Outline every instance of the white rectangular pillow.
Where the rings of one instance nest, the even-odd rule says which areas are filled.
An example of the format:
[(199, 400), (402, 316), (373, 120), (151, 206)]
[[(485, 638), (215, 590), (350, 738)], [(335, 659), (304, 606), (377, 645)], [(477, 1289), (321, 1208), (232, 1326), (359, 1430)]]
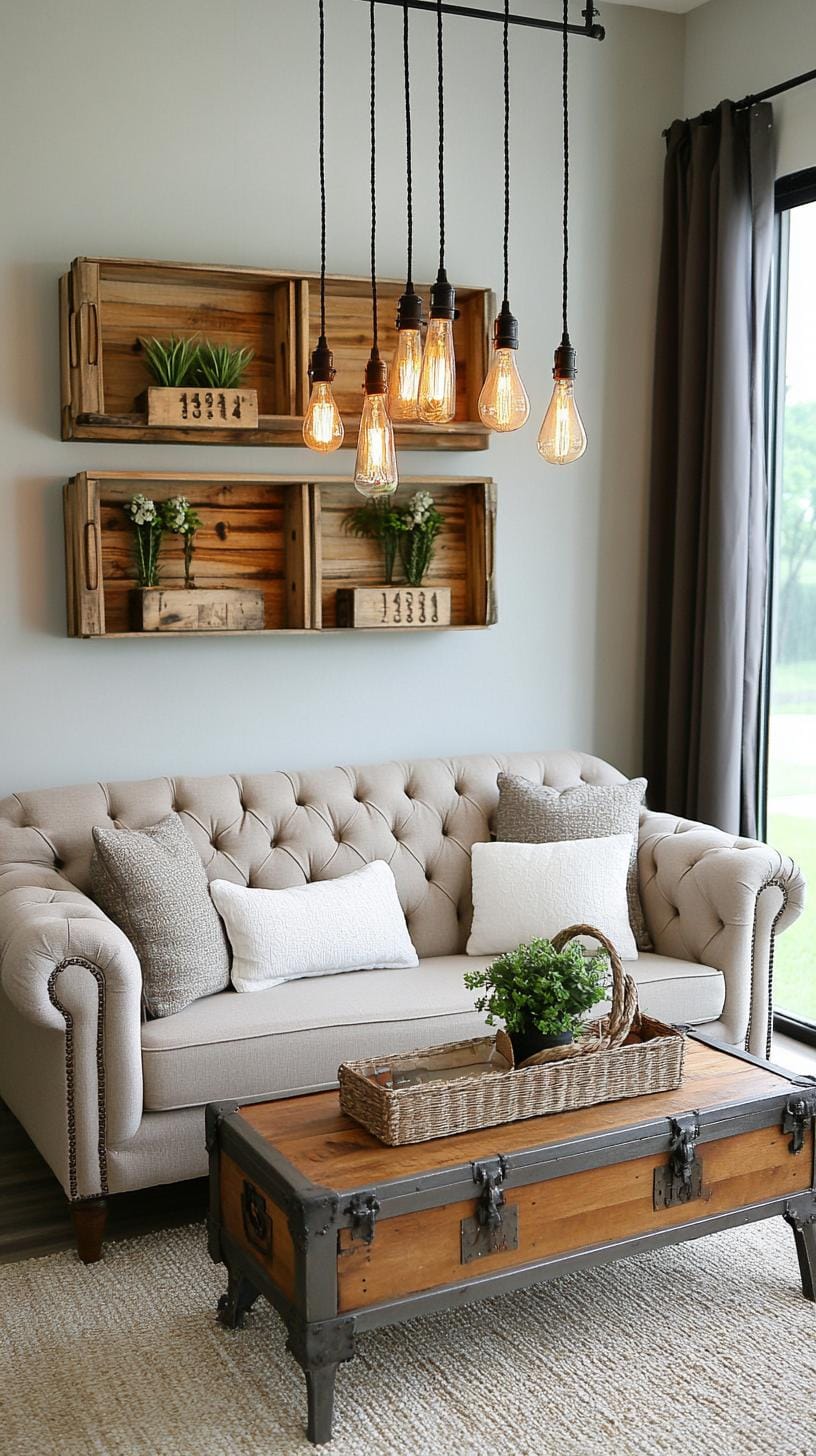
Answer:
[(246, 992), (272, 987), (293, 979), (355, 970), (408, 968), (418, 965), (418, 957), (410, 938), (391, 869), (385, 861), (374, 861), (358, 870), (337, 878), (281, 890), (246, 888), (224, 880), (214, 880), (210, 887), (215, 905), (223, 919), (233, 952), (231, 980), (237, 991)]
[(472, 850), (473, 920), (466, 951), (470, 955), (493, 955), (509, 951), (536, 938), (548, 938), (575, 923), (587, 923), (605, 932), (624, 959), (636, 959), (637, 951), (629, 920), (626, 889), (632, 835), (621, 834), (603, 838), (538, 844), (507, 842), (474, 843)]

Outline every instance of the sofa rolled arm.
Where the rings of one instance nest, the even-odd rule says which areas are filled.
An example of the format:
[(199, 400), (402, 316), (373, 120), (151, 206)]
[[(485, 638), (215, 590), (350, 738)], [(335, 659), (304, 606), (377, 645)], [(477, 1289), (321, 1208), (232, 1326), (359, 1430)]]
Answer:
[(725, 980), (726, 995), (720, 1030), (725, 1040), (761, 1056), (769, 1054), (772, 1025), (774, 944), (776, 935), (792, 925), (802, 912), (805, 898), (805, 879), (795, 862), (762, 842), (726, 834), (715, 828), (667, 814), (641, 811), (638, 860), (640, 894), (647, 924), (656, 952), (719, 968)]
[(62, 1033), (58, 1041), (45, 1040), (64, 1063), (65, 1181), (70, 1198), (80, 1198), (107, 1192), (107, 1146), (131, 1139), (140, 1125), (143, 1102), (141, 1054), (141, 967), (130, 941), (93, 901), (52, 868), (28, 865), (0, 865), (0, 985), (24, 1024)]

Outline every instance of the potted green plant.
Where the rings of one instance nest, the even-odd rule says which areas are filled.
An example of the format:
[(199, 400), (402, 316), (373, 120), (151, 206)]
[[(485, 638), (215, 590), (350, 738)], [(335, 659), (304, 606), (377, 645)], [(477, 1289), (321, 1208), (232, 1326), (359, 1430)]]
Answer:
[(141, 494), (136, 494), (127, 503), (124, 509), (133, 527), (135, 548), (136, 578), (140, 590), (158, 586), (158, 560), (164, 526), (163, 518), (154, 501)]
[(604, 997), (609, 963), (606, 952), (598, 951), (590, 955), (574, 940), (558, 951), (547, 938), (534, 940), (500, 956), (486, 969), (466, 973), (464, 978), (467, 988), (484, 992), (476, 1001), (476, 1009), (485, 1013), (488, 1025), (503, 1023), (512, 1043), (516, 1066), (543, 1049), (572, 1043), (587, 1011)]
[(404, 511), (386, 499), (374, 499), (348, 512), (344, 518), (344, 529), (358, 538), (366, 538), (379, 542), (382, 551), (384, 583), (388, 586), (392, 584), (400, 537), (404, 529)]
[[(181, 631), (258, 630), (264, 627), (265, 605), (263, 592), (252, 588), (215, 586), (197, 587), (191, 577), (195, 537), (203, 522), (186, 497), (171, 497), (160, 505), (142, 495), (135, 495), (124, 507), (134, 529), (137, 590), (132, 594), (131, 615), (134, 627), (144, 631)], [(184, 585), (159, 585), (158, 558), (164, 531), (183, 537), (184, 547)]]
[(203, 525), (201, 519), (186, 497), (178, 496), (169, 499), (164, 505), (162, 515), (165, 528), (170, 532), (182, 536), (184, 546), (184, 584), (186, 589), (191, 589), (195, 586), (192, 576), (192, 563), (196, 531)]
[(193, 338), (141, 338), (140, 343), (147, 368), (156, 383), (146, 390), (147, 424), (166, 427), (236, 429), (256, 428), (258, 423), (257, 390), (239, 388), (240, 382), (254, 355), (252, 349)]
[(402, 512), (402, 529), (399, 539), (399, 546), (405, 578), (411, 586), (420, 587), (427, 573), (434, 553), (436, 540), (444, 524), (444, 516), (437, 508), (430, 492), (421, 490), (414, 494)]
[[(338, 626), (373, 628), (448, 626), (451, 620), (451, 586), (439, 585), (423, 589), (422, 584), (431, 562), (435, 541), (446, 520), (427, 491), (418, 491), (406, 503), (398, 505), (388, 500), (372, 500), (348, 512), (344, 519), (344, 528), (352, 534), (378, 542), (382, 550), (384, 583), (380, 586), (338, 588), (336, 601)], [(385, 589), (394, 585), (395, 565), (399, 554), (407, 586), (390, 592)]]
[(195, 369), (197, 383), (211, 388), (234, 389), (239, 386), (246, 371), (254, 356), (254, 349), (243, 347), (232, 347), (226, 344), (215, 345), (210, 341), (204, 341), (198, 351)]

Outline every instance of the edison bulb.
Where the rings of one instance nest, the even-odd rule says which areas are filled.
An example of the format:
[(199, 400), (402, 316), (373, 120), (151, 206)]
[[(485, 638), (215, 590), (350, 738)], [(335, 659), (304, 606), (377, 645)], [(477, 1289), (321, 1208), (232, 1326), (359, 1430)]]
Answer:
[(452, 319), (431, 316), (429, 321), (422, 362), (419, 386), (418, 407), (419, 418), (428, 423), (435, 424), (449, 423), (454, 417), (456, 402), (456, 373)]
[(552, 464), (568, 464), (580, 458), (586, 450), (587, 438), (574, 398), (574, 381), (570, 378), (556, 379), (552, 396), (538, 436), (537, 447), (543, 458)]
[(396, 455), (392, 425), (387, 408), (385, 393), (365, 393), (360, 425), (354, 479), (355, 488), (364, 496), (371, 497), (390, 495), (395, 491), (398, 478)]
[(329, 382), (317, 380), (313, 383), (308, 405), (303, 424), (303, 440), (310, 449), (323, 453), (329, 453), (340, 447), (344, 437), (344, 426)]
[(517, 368), (514, 348), (496, 347), (493, 352), (492, 362), (478, 400), (479, 415), (483, 423), (496, 432), (509, 432), (520, 428), (528, 418), (530, 410), (529, 400)]
[(418, 416), (418, 397), (422, 360), (421, 336), (418, 328), (399, 328), (397, 336), (397, 342), (389, 376), (388, 397), (388, 409), (391, 419), (405, 421), (416, 420)]

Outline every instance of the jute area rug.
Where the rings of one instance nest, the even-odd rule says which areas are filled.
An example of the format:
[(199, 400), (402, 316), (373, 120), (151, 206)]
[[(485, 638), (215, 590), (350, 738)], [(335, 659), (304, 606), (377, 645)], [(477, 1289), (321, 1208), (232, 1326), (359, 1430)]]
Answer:
[[(360, 1337), (358, 1358), (338, 1372), (333, 1456), (523, 1456), (546, 1452), (564, 1456), (754, 1456), (813, 1456), (816, 1451), (816, 1307), (802, 1298), (791, 1231), (779, 1219), (566, 1277), (535, 1289)], [(0, 1267), (0, 1452), (10, 1456), (306, 1456), (304, 1380), (285, 1348), (283, 1328), (271, 1308), (259, 1300), (242, 1331), (228, 1332), (216, 1325), (213, 1311), (225, 1277), (207, 1258), (203, 1227), (194, 1226), (108, 1246), (104, 1262), (85, 1269), (68, 1252)]]

